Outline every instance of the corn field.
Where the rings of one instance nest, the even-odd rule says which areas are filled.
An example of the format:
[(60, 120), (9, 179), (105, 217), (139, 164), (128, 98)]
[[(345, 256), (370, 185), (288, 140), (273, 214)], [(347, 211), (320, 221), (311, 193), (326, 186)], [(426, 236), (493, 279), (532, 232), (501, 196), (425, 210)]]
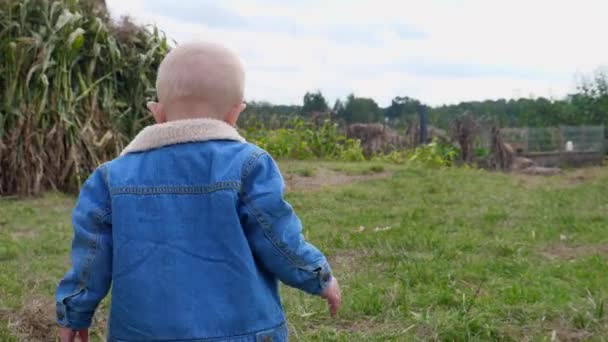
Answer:
[(0, 0), (0, 195), (34, 195), (46, 189), (74, 191), (97, 165), (116, 156), (123, 147), (150, 120), (144, 103), (155, 96), (154, 85), (157, 67), (169, 48), (167, 38), (154, 27), (140, 27), (125, 18), (118, 24), (112, 22), (106, 13), (90, 1)]

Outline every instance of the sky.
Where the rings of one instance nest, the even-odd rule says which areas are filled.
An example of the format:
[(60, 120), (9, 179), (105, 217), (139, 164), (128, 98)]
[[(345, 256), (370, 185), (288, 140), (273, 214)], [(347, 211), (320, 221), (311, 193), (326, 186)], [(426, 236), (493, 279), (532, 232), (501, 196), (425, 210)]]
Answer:
[(235, 50), (243, 59), (247, 73), (246, 100), (267, 101), (278, 104), (301, 104), (304, 92), (320, 90), (330, 103), (351, 93), (357, 96), (374, 98), (381, 106), (387, 106), (395, 96), (409, 96), (434, 106), (476, 100), (528, 97), (544, 97), (558, 99), (574, 91), (581, 79), (608, 65), (608, 0), (310, 0), (304, 1), (284, 0), (106, 0), (113, 17), (128, 15), (141, 24), (155, 24), (177, 43), (195, 40), (219, 42)]

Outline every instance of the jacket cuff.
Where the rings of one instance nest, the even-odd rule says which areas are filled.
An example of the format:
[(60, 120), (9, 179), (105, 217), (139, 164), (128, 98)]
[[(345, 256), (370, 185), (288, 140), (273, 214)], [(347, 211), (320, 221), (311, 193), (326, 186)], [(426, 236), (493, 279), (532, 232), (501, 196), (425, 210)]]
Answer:
[(325, 267), (319, 272), (319, 276), (321, 292), (327, 288), (331, 281), (333, 276), (329, 264), (325, 264)]
[(58, 324), (62, 326), (77, 330), (89, 328), (91, 325), (93, 313), (84, 313), (73, 311), (69, 311), (65, 305), (61, 303), (56, 303), (56, 319)]
[(331, 269), (328, 263), (324, 261), (324, 263), (315, 268), (312, 272), (314, 273), (313, 279), (310, 280), (307, 285), (309, 285), (304, 290), (314, 295), (320, 295), (328, 286), (332, 278), (332, 274)]

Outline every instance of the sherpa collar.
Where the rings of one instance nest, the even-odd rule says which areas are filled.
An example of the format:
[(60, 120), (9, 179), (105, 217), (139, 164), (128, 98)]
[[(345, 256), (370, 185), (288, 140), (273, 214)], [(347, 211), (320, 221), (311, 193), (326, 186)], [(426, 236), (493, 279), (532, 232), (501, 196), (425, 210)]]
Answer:
[(171, 121), (146, 127), (141, 131), (136, 136), (121, 153), (121, 155), (153, 149), (169, 145), (189, 142), (193, 142), (215, 140), (231, 140), (245, 142), (245, 139), (238, 133), (236, 129), (227, 123), (219, 120), (204, 118), (199, 119), (192, 119)]

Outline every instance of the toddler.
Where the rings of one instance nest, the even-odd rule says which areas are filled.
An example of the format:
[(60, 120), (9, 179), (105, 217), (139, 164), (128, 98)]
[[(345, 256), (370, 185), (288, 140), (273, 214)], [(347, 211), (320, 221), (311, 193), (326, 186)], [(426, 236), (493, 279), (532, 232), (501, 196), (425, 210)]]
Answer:
[(300, 221), (289, 204), (283, 199), (284, 181), (275, 162), (265, 151), (243, 139), (234, 127), (243, 108), (244, 72), (240, 59), (226, 48), (210, 43), (186, 43), (178, 46), (168, 54), (159, 67), (157, 83), (158, 103), (152, 101), (148, 106), (157, 123), (142, 130), (117, 158), (98, 167), (83, 185), (73, 215), (72, 267), (59, 284), (56, 294), (56, 308), (61, 341), (87, 340), (92, 317), (99, 303), (112, 287), (108, 342), (139, 341), (243, 341), (286, 341), (288, 336), (284, 312), (280, 301), (278, 281), (326, 299), (333, 317), (341, 303), (340, 288), (323, 253), (303, 239)]

